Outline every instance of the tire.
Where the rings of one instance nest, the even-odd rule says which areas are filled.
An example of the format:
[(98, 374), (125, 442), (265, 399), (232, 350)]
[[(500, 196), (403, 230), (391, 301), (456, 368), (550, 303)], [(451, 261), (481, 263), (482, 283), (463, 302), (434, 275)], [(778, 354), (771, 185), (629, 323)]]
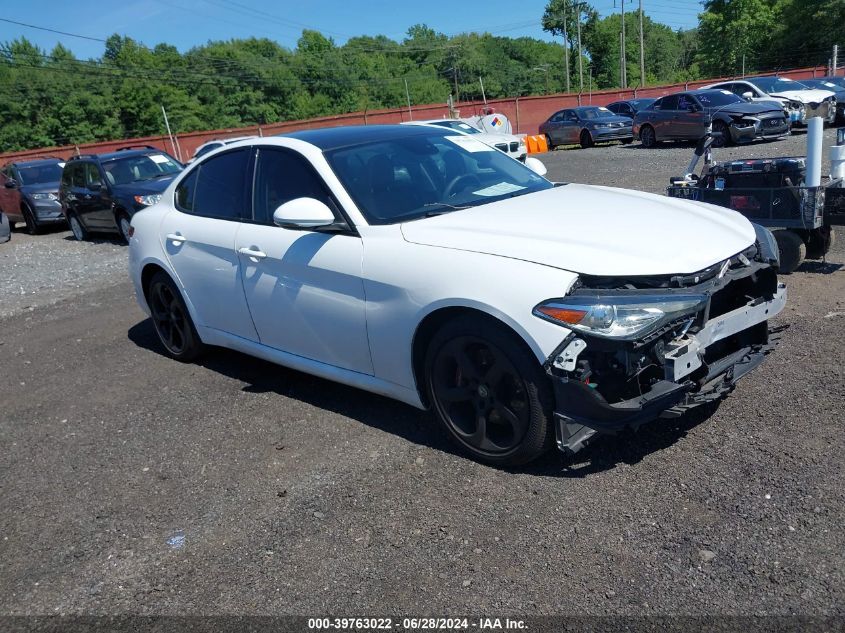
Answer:
[(27, 203), (22, 204), (21, 212), (26, 226), (26, 232), (30, 235), (36, 235), (41, 232), (41, 228), (38, 224), (34, 213)]
[(823, 259), (832, 247), (835, 242), (836, 234), (833, 227), (825, 226), (810, 232), (809, 239), (807, 244), (806, 255), (807, 259)]
[(649, 125), (644, 125), (641, 129), (639, 134), (641, 146), (645, 148), (653, 148), (657, 145), (657, 141), (655, 131), (653, 127)]
[(129, 232), (131, 224), (131, 220), (127, 213), (123, 211), (119, 211), (115, 217), (115, 221), (122, 240), (128, 245), (130, 239)]
[(167, 354), (171, 357), (182, 362), (192, 362), (204, 352), (205, 346), (200, 339), (181, 294), (172, 279), (164, 271), (159, 271), (152, 277), (145, 293), (155, 330)]
[(552, 151), (554, 150), (556, 146), (552, 141), (551, 137), (547, 134), (545, 136), (547, 144), (548, 151)]
[(478, 316), (463, 316), (446, 323), (433, 337), (426, 352), (424, 376), (427, 395), (434, 411), (450, 438), (464, 451), (475, 459), (492, 465), (511, 466), (523, 464), (539, 457), (551, 444), (553, 396), (549, 379), (531, 352), (511, 331), (492, 319)]
[(781, 274), (789, 274), (795, 271), (802, 262), (806, 256), (806, 246), (802, 238), (797, 234), (790, 230), (778, 230), (773, 232), (778, 245), (780, 256), (780, 265), (778, 271)]
[(715, 147), (727, 147), (731, 142), (730, 132), (727, 125), (722, 121), (717, 120), (712, 123), (712, 131), (720, 136), (714, 136), (712, 146)]
[(592, 137), (588, 130), (582, 130), (579, 140), (582, 149), (587, 149), (593, 146), (594, 144)]
[(70, 213), (68, 216), (68, 220), (69, 226), (74, 237), (78, 241), (83, 241), (88, 239), (88, 232), (75, 213)]

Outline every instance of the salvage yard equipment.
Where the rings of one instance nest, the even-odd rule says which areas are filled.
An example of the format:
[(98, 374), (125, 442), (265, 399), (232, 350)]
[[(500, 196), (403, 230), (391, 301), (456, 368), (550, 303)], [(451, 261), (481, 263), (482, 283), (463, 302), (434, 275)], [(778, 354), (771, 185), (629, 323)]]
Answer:
[[(843, 180), (836, 178), (829, 179), (815, 186), (807, 186), (807, 160), (803, 157), (787, 157), (730, 161), (712, 163), (710, 151), (713, 135), (709, 132), (699, 142), (685, 176), (671, 179), (667, 192), (669, 196), (708, 203), (733, 209), (754, 222), (772, 230), (780, 250), (779, 272), (788, 274), (794, 271), (805, 258), (822, 259), (832, 247), (835, 236), (833, 226), (845, 225), (845, 192)], [(698, 161), (704, 155), (705, 161), (701, 176), (693, 173)]]

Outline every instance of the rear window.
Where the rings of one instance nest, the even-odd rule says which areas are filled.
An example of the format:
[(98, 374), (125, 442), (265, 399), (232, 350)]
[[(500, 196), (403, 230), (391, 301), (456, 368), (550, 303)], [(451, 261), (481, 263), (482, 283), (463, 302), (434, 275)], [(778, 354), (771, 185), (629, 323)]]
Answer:
[(115, 185), (122, 185), (154, 179), (177, 174), (182, 170), (182, 165), (171, 157), (163, 153), (153, 153), (121, 157), (103, 161), (102, 165), (110, 184)]

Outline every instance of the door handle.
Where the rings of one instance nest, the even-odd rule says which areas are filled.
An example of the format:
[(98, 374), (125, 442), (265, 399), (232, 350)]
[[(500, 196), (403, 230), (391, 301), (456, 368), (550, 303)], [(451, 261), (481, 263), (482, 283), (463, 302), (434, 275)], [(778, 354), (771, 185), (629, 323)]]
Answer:
[(246, 256), (252, 259), (263, 259), (268, 256), (262, 251), (250, 248), (251, 247), (244, 247), (239, 249), (238, 248), (238, 253), (242, 255)]
[(166, 240), (174, 242), (175, 245), (180, 245), (186, 241), (187, 241), (185, 237), (178, 233), (173, 233), (166, 235)]

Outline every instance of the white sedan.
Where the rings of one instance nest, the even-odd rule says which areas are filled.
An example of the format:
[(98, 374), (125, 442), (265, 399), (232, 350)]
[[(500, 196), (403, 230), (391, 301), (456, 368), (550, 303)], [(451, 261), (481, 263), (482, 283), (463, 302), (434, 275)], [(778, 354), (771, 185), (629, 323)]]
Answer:
[(129, 268), (140, 306), (149, 314), (166, 353), (181, 361), (195, 359), (208, 345), (225, 347), (434, 411), (451, 437), (473, 457), (495, 464), (524, 464), (553, 444), (574, 453), (596, 432), (613, 432), (723, 397), (739, 378), (757, 365), (772, 346), (766, 321), (783, 309), (786, 293), (775, 274), (778, 252), (771, 234), (730, 210), (627, 190), (549, 182), (524, 165), (467, 136), (425, 126), (373, 126), (314, 130), (239, 142), (205, 155), (176, 178), (159, 203), (133, 216)]
[(527, 148), (524, 138), (515, 135), (484, 132), (466, 121), (458, 119), (433, 119), (429, 120), (415, 121), (403, 123), (403, 125), (432, 125), (457, 131), (464, 134), (473, 135), (475, 139), (499, 150), (518, 160), (524, 162), (527, 156)]

